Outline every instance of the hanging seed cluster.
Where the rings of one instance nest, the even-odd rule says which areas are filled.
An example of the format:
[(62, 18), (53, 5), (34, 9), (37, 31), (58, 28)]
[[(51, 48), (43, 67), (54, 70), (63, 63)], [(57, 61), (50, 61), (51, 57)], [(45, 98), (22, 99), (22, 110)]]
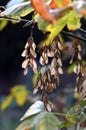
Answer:
[[(82, 58), (81, 53), (82, 49), (81, 44), (79, 40), (75, 40), (75, 41), (72, 48), (72, 57), (70, 61), (70, 64), (73, 63), (74, 59), (75, 61), (76, 59), (77, 65), (80, 64), (81, 64)], [(78, 73), (78, 72), (79, 71), (75, 72)], [(78, 70), (78, 65), (77, 68)]]
[(30, 65), (30, 66), (33, 70), (34, 73), (37, 73), (38, 71), (37, 64), (35, 60), (35, 59), (37, 56), (36, 51), (35, 53), (36, 45), (35, 44), (32, 36), (30, 36), (26, 44), (23, 52), (22, 53), (22, 57), (26, 58), (25, 59), (22, 64), (22, 68), (24, 68), (24, 74), (25, 76), (28, 72), (28, 65)]
[[(59, 84), (59, 74), (63, 74), (62, 65), (61, 56), (60, 51), (62, 50), (62, 46), (57, 37), (55, 38), (50, 46), (46, 46), (42, 49), (38, 49), (40, 50), (38, 51), (40, 56), (39, 59), (40, 66), (41, 66), (39, 70), (38, 68), (35, 58), (36, 60), (37, 55), (35, 51), (36, 47), (36, 46), (32, 37), (29, 37), (29, 38), (25, 46), (25, 48), (22, 54), (22, 55), (25, 59), (23, 63), (22, 62), (22, 66), (24, 69), (24, 74), (26, 75), (28, 72), (28, 66), (29, 64), (31, 68), (32, 66), (33, 71), (38, 75), (37, 78), (36, 82), (34, 86), (33, 92), (34, 94), (38, 92), (38, 90), (41, 90), (42, 99), (45, 104), (47, 110), (50, 111), (52, 106), (52, 104), (50, 100), (49, 99), (48, 94), (52, 92)], [(42, 71), (41, 67), (45, 67), (46, 68)]]
[(76, 81), (75, 94), (75, 95), (79, 95), (77, 96), (82, 100), (86, 100), (86, 65), (83, 65), (81, 51), (82, 53), (82, 48), (81, 44), (79, 40), (76, 40), (73, 45), (73, 49), (72, 47), (73, 53), (72, 57), (70, 61), (71, 64), (74, 60), (75, 58), (76, 62), (76, 66), (74, 67), (74, 71), (77, 75)]
[(76, 80), (76, 85), (75, 94), (78, 95), (81, 100), (85, 100), (86, 102), (86, 64), (84, 65), (83, 65), (79, 74)]
[(51, 101), (49, 99), (48, 94), (52, 92), (59, 84), (59, 74), (63, 74), (62, 65), (61, 56), (60, 51), (62, 50), (62, 46), (60, 42), (59, 43), (57, 36), (53, 41), (51, 45), (49, 46), (45, 46), (41, 52), (39, 60), (40, 63), (43, 67), (45, 64), (46, 68), (45, 71), (41, 72), (40, 70), (38, 78), (37, 83), (34, 87), (34, 93), (36, 93), (40, 88), (42, 91), (42, 99), (45, 104), (47, 110), (50, 111), (51, 111), (52, 106), (53, 106)]

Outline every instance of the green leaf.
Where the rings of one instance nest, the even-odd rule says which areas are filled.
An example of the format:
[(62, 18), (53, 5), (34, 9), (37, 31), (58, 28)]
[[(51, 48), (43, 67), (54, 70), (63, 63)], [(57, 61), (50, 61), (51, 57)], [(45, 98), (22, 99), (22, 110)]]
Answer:
[(16, 12), (11, 13), (16, 16), (23, 17), (29, 14), (35, 10), (30, 6), (26, 5), (28, 6), (26, 6), (20, 9), (16, 10), (14, 11)]
[[(80, 104), (76, 105), (69, 110), (66, 115), (66, 119), (70, 122), (75, 124), (76, 123), (79, 121), (80, 122), (85, 121), (86, 119), (86, 110), (84, 113), (84, 107), (86, 106), (86, 102), (82, 102), (81, 100)], [(83, 105), (82, 106), (82, 104), (83, 104)]]
[(23, 17), (30, 13), (34, 10), (31, 5), (30, 3), (29, 5), (29, 1), (27, 2), (25, 2), (14, 5), (6, 9), (2, 12), (1, 13), (2, 18), (4, 16), (11, 16), (16, 17), (14, 16)]
[(63, 121), (59, 123), (58, 123), (57, 127), (58, 125), (58, 128), (68, 127), (71, 127), (73, 124), (67, 121)]
[(73, 73), (74, 68), (76, 65), (76, 63), (73, 63), (68, 67), (67, 72), (69, 74)]
[(28, 127), (31, 128), (35, 127), (35, 130), (58, 130), (57, 125), (58, 121), (59, 122), (56, 116), (55, 116), (51, 113), (44, 111), (40, 113), (37, 115), (33, 115), (35, 116), (30, 117), (21, 123), (16, 130), (26, 130), (24, 129)]
[(38, 28), (41, 30), (46, 30), (46, 27), (50, 24), (42, 18), (41, 17), (39, 14), (36, 14), (34, 17), (35, 22), (39, 23), (38, 24)]
[(1, 31), (5, 28), (8, 23), (9, 22), (5, 20), (1, 20), (3, 21), (0, 21), (0, 31)]
[(37, 73), (35, 73), (32, 80), (33, 81), (33, 85), (34, 85), (38, 82), (37, 81), (39, 74)]
[[(69, 74), (73, 73), (74, 68), (76, 65), (76, 63), (74, 62), (68, 67), (67, 72)], [(86, 61), (83, 60), (82, 62), (84, 66), (86, 63)]]
[(27, 119), (20, 124), (16, 129), (17, 130), (25, 130), (25, 128), (29, 127), (30, 128), (34, 127), (35, 123), (35, 118), (37, 115), (33, 116), (28, 118), (30, 119)]
[(48, 112), (44, 112), (40, 113), (40, 114), (37, 119), (38, 119), (39, 122), (38, 123), (36, 126), (36, 130), (58, 130), (57, 125), (58, 121), (56, 117), (57, 116), (55, 116), (52, 114)]

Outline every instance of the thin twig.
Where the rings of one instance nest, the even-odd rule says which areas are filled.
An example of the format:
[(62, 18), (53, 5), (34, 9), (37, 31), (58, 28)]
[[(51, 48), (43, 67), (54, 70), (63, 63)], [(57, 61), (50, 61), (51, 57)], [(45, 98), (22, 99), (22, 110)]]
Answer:
[(51, 113), (59, 116), (65, 116), (67, 115), (63, 113), (53, 112)]
[(70, 32), (62, 31), (63, 34), (76, 38), (82, 41), (86, 42), (86, 39), (82, 37), (77, 36)]
[(85, 30), (81, 28), (77, 29), (85, 33), (86, 33), (86, 30)]
[(3, 17), (0, 17), (0, 20), (5, 20), (19, 22), (17, 23), (22, 22), (26, 22), (27, 25), (27, 22), (29, 26), (33, 21), (33, 20), (34, 19), (30, 20), (19, 18), (14, 18), (6, 16)]

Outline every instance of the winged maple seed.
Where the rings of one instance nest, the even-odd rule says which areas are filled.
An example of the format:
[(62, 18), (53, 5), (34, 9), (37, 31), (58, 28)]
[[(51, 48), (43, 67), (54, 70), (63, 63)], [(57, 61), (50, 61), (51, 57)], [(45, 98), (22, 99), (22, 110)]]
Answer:
[[(72, 50), (73, 54), (71, 60), (70, 61), (70, 65), (72, 63), (74, 59), (76, 59), (78, 63), (76, 68), (78, 69), (79, 67), (79, 63), (81, 67), (82, 56), (81, 55), (82, 48), (81, 44), (79, 40), (75, 40), (73, 43)], [(76, 70), (75, 72), (77, 73)]]

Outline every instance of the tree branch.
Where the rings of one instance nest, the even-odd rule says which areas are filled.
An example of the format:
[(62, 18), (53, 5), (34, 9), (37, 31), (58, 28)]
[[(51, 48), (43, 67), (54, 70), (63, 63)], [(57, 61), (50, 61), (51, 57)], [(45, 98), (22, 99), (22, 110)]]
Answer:
[(63, 34), (67, 35), (80, 40), (84, 42), (86, 42), (86, 39), (82, 37), (80, 37), (76, 35), (74, 35), (74, 34), (70, 32), (62, 31)]

